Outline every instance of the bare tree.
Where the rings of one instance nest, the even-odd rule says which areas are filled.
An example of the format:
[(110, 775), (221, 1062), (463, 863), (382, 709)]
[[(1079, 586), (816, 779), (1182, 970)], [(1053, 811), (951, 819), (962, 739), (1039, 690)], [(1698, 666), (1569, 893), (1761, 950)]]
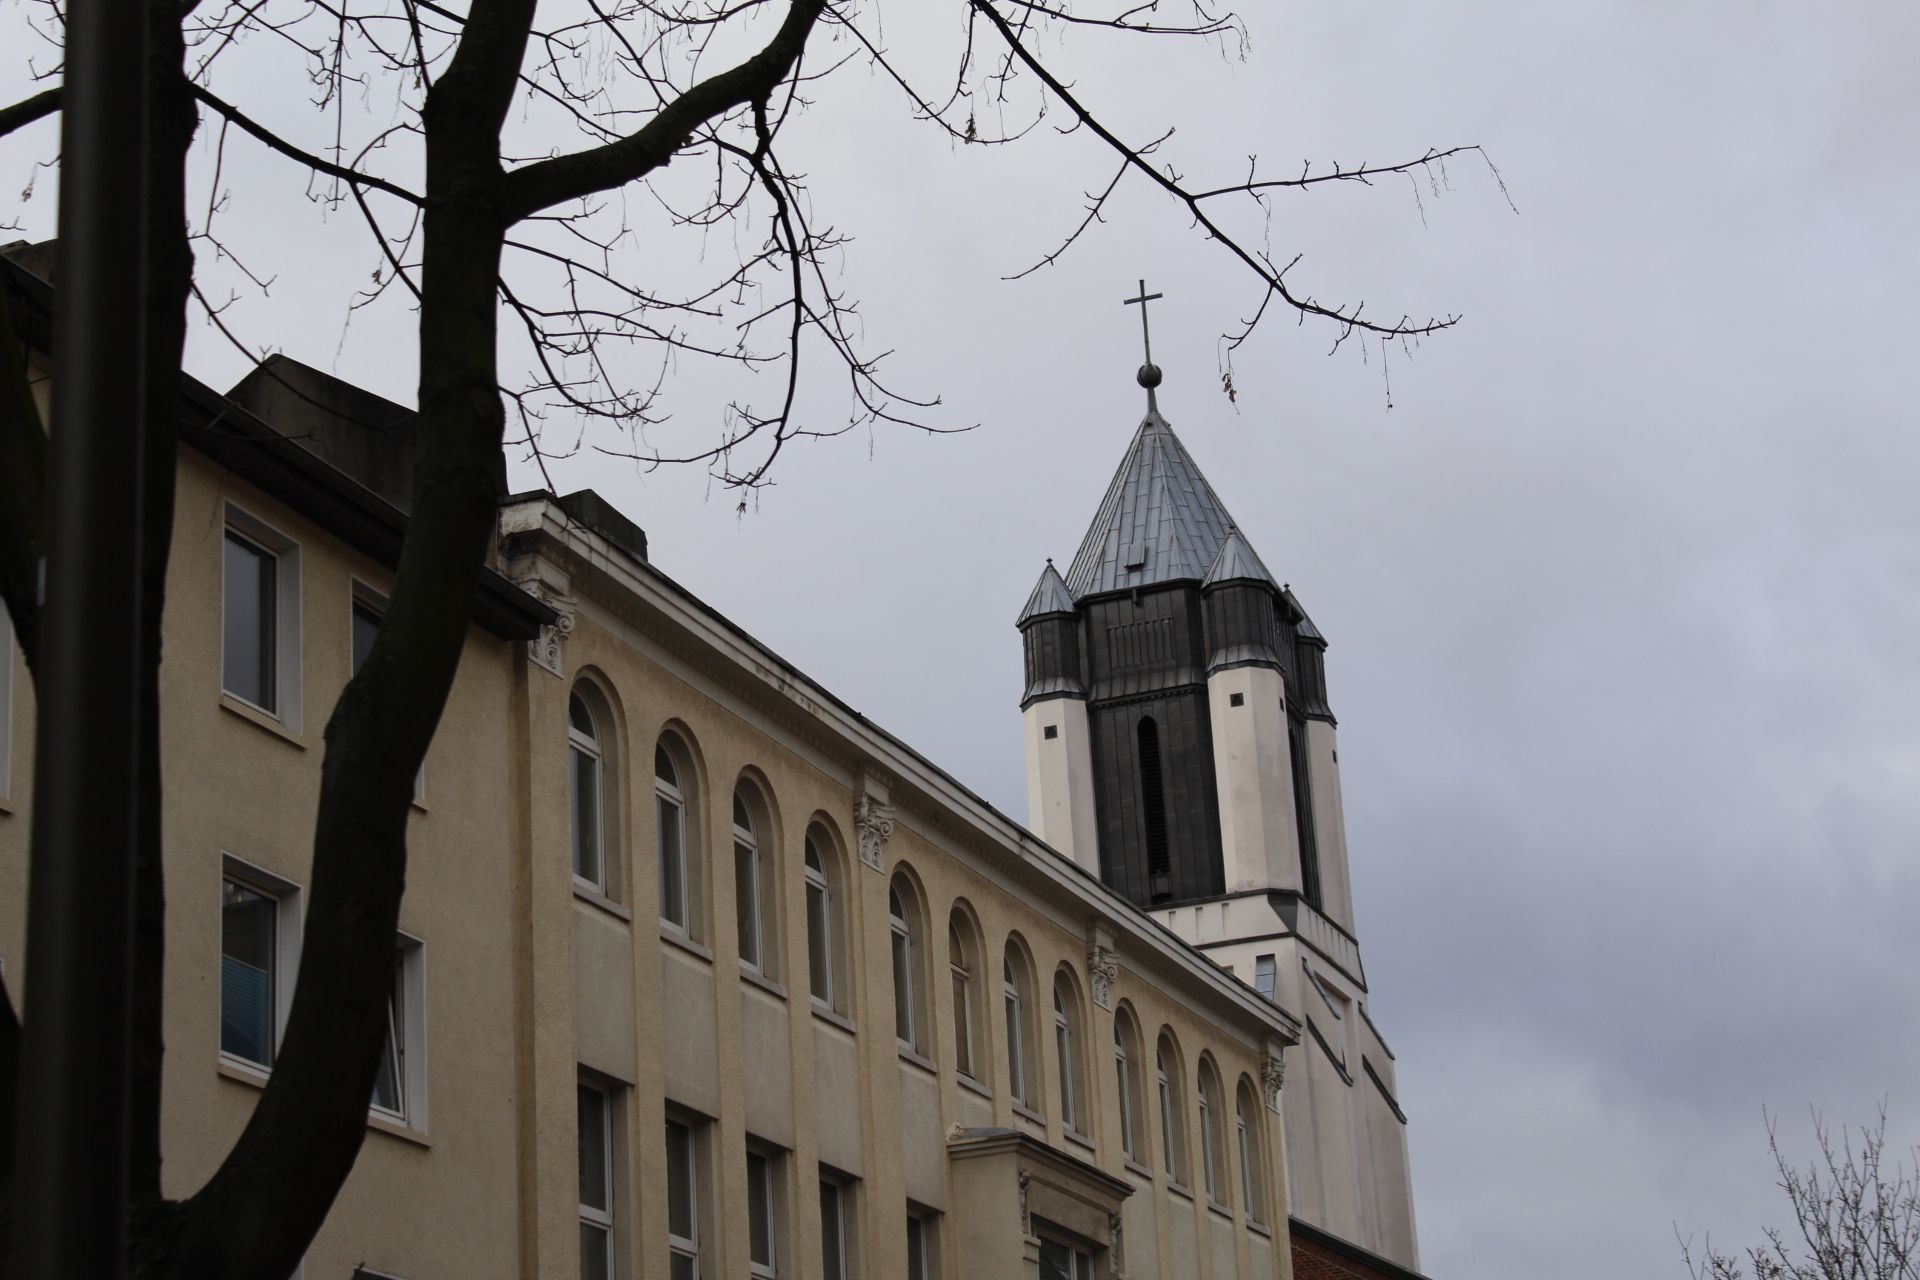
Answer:
[[(953, 145), (1010, 145), (1055, 113), (1112, 157), (1116, 174), (1036, 269), (1078, 244), (1129, 178), (1172, 200), (1248, 274), (1250, 310), (1222, 334), (1231, 350), (1276, 307), (1328, 327), (1333, 341), (1409, 342), (1455, 324), (1455, 315), (1381, 320), (1361, 302), (1325, 301), (1295, 282), (1299, 261), (1269, 251), (1271, 200), (1291, 190), (1396, 177), (1443, 189), (1447, 163), (1479, 148), (1431, 149), (1408, 161), (1266, 176), (1254, 162), (1232, 181), (1191, 184), (1168, 163), (1174, 131), (1130, 143), (1048, 65), (1040, 50), (1067, 38), (1192, 40), (1241, 57), (1248, 37), (1239, 18), (1190, 0), (1169, 20), (1154, 3), (1092, 10), (1060, 0), (950, 0), (951, 69), (932, 80), (891, 53), (875, 2), (812, 0), (469, 0), (463, 9), (430, 0), (150, 0), (154, 134), (150, 367), (177, 370), (190, 305), (244, 348), (225, 299), (207, 282), (215, 262), (258, 284), (270, 278), (228, 243), (227, 148), (264, 145), (319, 204), (365, 221), (373, 281), (349, 307), (406, 306), (417, 312), (419, 418), (410, 521), (379, 637), (327, 722), (301, 968), (275, 1069), (242, 1135), (210, 1181), (178, 1203), (160, 1197), (161, 921), (158, 698), (159, 620), (172, 502), (172, 379), (157, 379), (151, 424), (166, 433), (148, 481), (149, 580), (140, 873), (131, 1242), (135, 1275), (283, 1278), (317, 1232), (357, 1156), (385, 1029), (385, 989), (406, 866), (406, 819), (415, 777), (454, 678), (495, 525), (504, 443), (551, 451), (554, 414), (601, 427), (587, 447), (649, 463), (700, 462), (725, 486), (758, 486), (788, 441), (878, 422), (941, 431), (930, 397), (902, 394), (883, 380), (832, 264), (847, 237), (821, 213), (795, 152), (793, 123), (846, 63), (866, 64), (906, 111)], [(46, 447), (13, 333), (0, 333), (0, 590), (33, 667)], [(717, 436), (691, 442), (667, 432), (666, 398), (680, 360), (774, 373), (768, 399), (731, 398)], [(220, 70), (238, 58), (290, 57), (313, 81), (316, 115), (272, 124), (220, 93)], [(0, 138), (59, 109), (60, 4), (49, 0), (32, 25), (53, 52), (45, 90), (0, 112)], [(819, 361), (844, 383), (848, 409), (826, 417), (805, 408), (803, 372)], [(10, 1081), (24, 1028), (0, 998), (0, 1086)], [(189, 198), (186, 158), (201, 128), (216, 160), (206, 190)], [(0, 1143), (0, 1196), (10, 1199), (12, 1147)]]
[[(1766, 1117), (1770, 1153), (1795, 1222), (1792, 1230), (1764, 1229), (1765, 1242), (1736, 1253), (1722, 1253), (1706, 1240), (1697, 1259), (1689, 1240), (1681, 1240), (1682, 1258), (1693, 1280), (1810, 1280), (1920, 1280), (1920, 1187), (1913, 1171), (1898, 1161), (1889, 1170), (1885, 1150), (1886, 1111), (1883, 1103), (1875, 1122), (1853, 1133), (1843, 1128), (1836, 1138), (1817, 1111), (1811, 1118), (1818, 1154), (1804, 1169), (1794, 1166), (1780, 1148), (1775, 1117)], [(1912, 1153), (1920, 1166), (1920, 1148)]]

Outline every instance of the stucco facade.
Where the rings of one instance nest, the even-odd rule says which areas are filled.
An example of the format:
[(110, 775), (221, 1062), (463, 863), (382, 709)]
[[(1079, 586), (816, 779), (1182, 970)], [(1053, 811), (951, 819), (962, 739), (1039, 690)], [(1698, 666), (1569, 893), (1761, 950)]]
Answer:
[[(1282, 1054), (1303, 1034), (1292, 1008), (1266, 999), (695, 599), (653, 565), (625, 522), (579, 517), (593, 505), (543, 494), (511, 500), (461, 668), (417, 791), (396, 967), (396, 1073), (355, 1168), (303, 1266), (306, 1276), (639, 1277), (699, 1277), (1099, 1277), (1103, 1280), (1291, 1280)], [(392, 573), (377, 524), (400, 517), (354, 478), (251, 437), (181, 449), (163, 668), (167, 906), (165, 1191), (187, 1195), (218, 1165), (271, 1068), (231, 1049), (249, 1016), (272, 1033), (291, 993), (327, 712), (353, 670), (356, 619), (374, 619)], [(34, 706), (25, 670), (8, 642), (0, 810), (0, 953), (13, 991), (22, 972)], [(235, 565), (256, 551), (273, 560), (274, 668), (258, 700), (233, 694)], [(272, 951), (237, 960), (233, 910), (273, 915)], [(197, 388), (182, 413), (247, 429), (252, 415)], [(582, 1166), (590, 1108), (606, 1148), (588, 1192)]]

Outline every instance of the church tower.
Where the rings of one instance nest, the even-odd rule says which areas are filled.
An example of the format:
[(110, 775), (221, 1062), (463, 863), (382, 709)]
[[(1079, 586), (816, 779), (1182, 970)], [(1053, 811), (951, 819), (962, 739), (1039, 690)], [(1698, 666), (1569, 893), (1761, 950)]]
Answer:
[[(1418, 1264), (1403, 1115), (1394, 1093), (1394, 1060), (1371, 1019), (1351, 896), (1335, 734), (1323, 660), (1328, 643), (1233, 520), (1157, 405), (1161, 376), (1150, 350), (1137, 379), (1147, 392), (1146, 409), (1064, 578), (1049, 560), (1018, 619), (1025, 653), (1025, 721), (1031, 829), (1225, 968), (1302, 1016), (1309, 1033), (1289, 1055), (1283, 1100), (1293, 1213), (1309, 1227), (1412, 1271)], [(1296, 1234), (1295, 1251), (1312, 1245), (1311, 1231)]]

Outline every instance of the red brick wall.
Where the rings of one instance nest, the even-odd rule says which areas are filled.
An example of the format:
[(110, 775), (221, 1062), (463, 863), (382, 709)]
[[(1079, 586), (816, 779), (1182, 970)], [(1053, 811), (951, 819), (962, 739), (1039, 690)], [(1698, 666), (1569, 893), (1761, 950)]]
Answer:
[(1392, 1272), (1375, 1267), (1362, 1260), (1336, 1252), (1314, 1241), (1305, 1239), (1297, 1232), (1291, 1237), (1291, 1253), (1295, 1280), (1401, 1280), (1406, 1272)]

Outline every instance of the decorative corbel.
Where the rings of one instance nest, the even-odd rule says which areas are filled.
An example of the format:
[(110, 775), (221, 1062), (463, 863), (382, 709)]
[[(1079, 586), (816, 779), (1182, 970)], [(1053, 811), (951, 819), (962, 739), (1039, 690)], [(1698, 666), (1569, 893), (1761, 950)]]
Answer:
[(861, 862), (873, 870), (884, 874), (886, 867), (884, 850), (894, 828), (894, 809), (890, 802), (889, 780), (877, 771), (864, 767), (858, 771), (855, 781), (853, 816)]
[(1104, 1009), (1111, 1009), (1112, 987), (1118, 975), (1117, 957), (1111, 932), (1104, 923), (1095, 923), (1090, 932), (1087, 956), (1089, 984), (1094, 1003)]
[(1277, 1114), (1281, 1109), (1280, 1100), (1284, 1079), (1285, 1066), (1282, 1046), (1269, 1042), (1262, 1066), (1262, 1082), (1267, 1109)]

